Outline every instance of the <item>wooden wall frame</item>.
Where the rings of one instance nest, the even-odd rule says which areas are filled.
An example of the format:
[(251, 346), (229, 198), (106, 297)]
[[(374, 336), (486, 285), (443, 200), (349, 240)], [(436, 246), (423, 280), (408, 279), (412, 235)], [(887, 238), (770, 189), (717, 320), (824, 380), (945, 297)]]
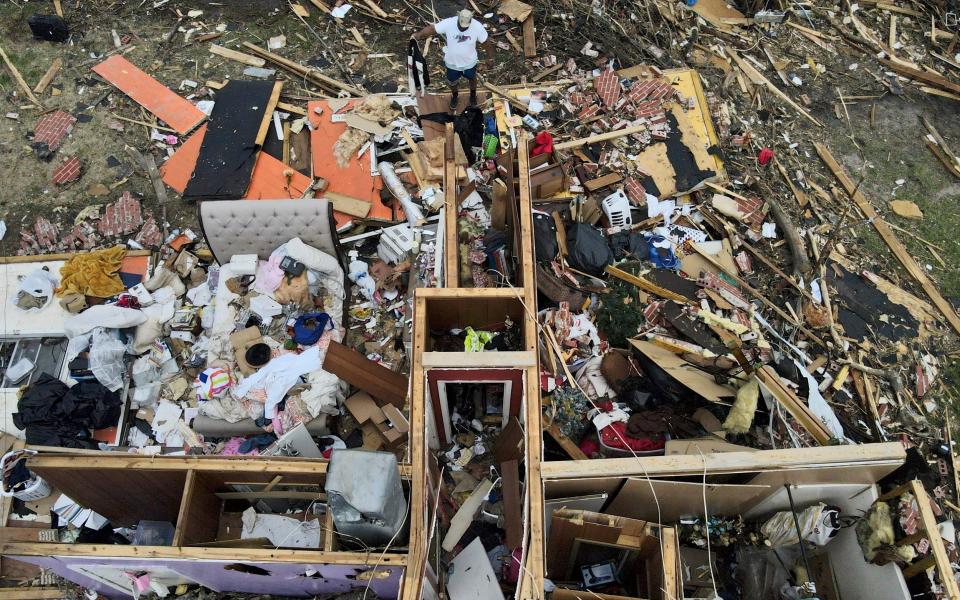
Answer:
[(524, 371), (520, 369), (478, 368), (473, 369), (466, 368), (462, 369), (432, 369), (425, 371), (430, 392), (430, 397), (436, 428), (441, 444), (446, 445), (451, 439), (446, 433), (446, 424), (449, 420), (448, 410), (444, 405), (440, 384), (451, 383), (488, 382), (505, 383), (504, 409), (503, 414), (503, 425), (505, 427), (510, 417), (514, 417), (519, 415), (524, 393), (523, 379)]

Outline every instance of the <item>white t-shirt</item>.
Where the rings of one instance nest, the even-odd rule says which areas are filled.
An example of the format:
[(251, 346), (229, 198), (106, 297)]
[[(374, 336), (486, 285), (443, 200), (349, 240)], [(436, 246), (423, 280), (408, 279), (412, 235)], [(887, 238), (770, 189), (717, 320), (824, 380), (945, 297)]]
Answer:
[(439, 34), (445, 36), (446, 42), (444, 62), (448, 68), (459, 71), (467, 70), (476, 66), (478, 62), (477, 44), (486, 42), (488, 35), (486, 28), (478, 21), (473, 19), (465, 31), (460, 30), (458, 24), (458, 18), (454, 16), (443, 20), (435, 25), (435, 31)]

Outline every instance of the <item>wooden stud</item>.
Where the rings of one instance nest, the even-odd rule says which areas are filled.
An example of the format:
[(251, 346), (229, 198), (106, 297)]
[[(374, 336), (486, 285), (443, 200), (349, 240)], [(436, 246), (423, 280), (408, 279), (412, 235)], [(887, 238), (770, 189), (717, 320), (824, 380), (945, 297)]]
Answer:
[(279, 100), (280, 93), (283, 85), (283, 81), (275, 81), (272, 92), (268, 100), (263, 120), (261, 123), (260, 128), (254, 142), (256, 147), (262, 147), (266, 139), (269, 129), (273, 121), (273, 113)]
[[(540, 476), (542, 465), (542, 412), (540, 396), (539, 366), (526, 368), (525, 379), (525, 420), (527, 431), (525, 442), (525, 456), (527, 501), (530, 508), (527, 512), (527, 528), (530, 533), (520, 584), (521, 597), (541, 597), (544, 575), (543, 487)], [(520, 240), (520, 262), (523, 288), (525, 349), (536, 353), (538, 345), (537, 298), (533, 242), (532, 213), (529, 155), (529, 134), (525, 130), (520, 133), (518, 143)]]
[(408, 564), (408, 556), (403, 554), (360, 552), (327, 552), (316, 550), (286, 549), (278, 550), (271, 548), (264, 549), (199, 547), (147, 546), (100, 544), (26, 543), (0, 542), (0, 556), (49, 556), (94, 557), (105, 560), (116, 558), (194, 560), (218, 560), (272, 563), (287, 563), (291, 562), (338, 565), (357, 565), (389, 567), (403, 567)]
[(253, 54), (262, 58), (323, 87), (337, 91), (344, 91), (354, 96), (365, 96), (365, 92), (320, 73), (316, 68), (304, 66), (267, 50), (261, 48), (249, 42), (243, 42), (243, 46)]
[(865, 468), (872, 465), (889, 466), (891, 471), (902, 464), (907, 456), (905, 450), (899, 442), (776, 450), (720, 453), (701, 455), (676, 455), (635, 458), (598, 459), (579, 461), (553, 461), (543, 463), (541, 468), (543, 481), (567, 479), (618, 477), (673, 477), (693, 475), (702, 476), (705, 465), (709, 474), (714, 475), (807, 469), (828, 469), (862, 464)]
[(459, 252), (457, 215), (459, 211), (456, 201), (457, 193), (457, 167), (455, 157), (455, 136), (453, 123), (447, 123), (445, 131), (444, 160), (444, 189), (445, 193), (444, 236), (444, 253), (445, 257), (444, 272), (445, 287), (450, 288), (459, 287)]
[(37, 94), (42, 94), (59, 72), (63, 64), (62, 58), (57, 57), (52, 62), (49, 68), (34, 88), (33, 92)]
[(35, 96), (31, 88), (27, 85), (19, 71), (16, 67), (10, 60), (1, 46), (0, 48), (0, 55), (14, 79), (23, 91), (29, 100), (39, 107), (44, 109), (44, 106), (40, 100)]
[[(953, 600), (960, 598), (960, 587), (954, 578), (950, 560), (948, 556), (933, 513), (929, 496), (919, 480), (911, 480), (910, 489), (916, 499), (922, 525), (927, 534), (927, 538), (930, 543), (931, 551), (939, 576), (941, 584), (947, 593), (947, 597)], [(907, 572), (911, 569), (908, 567), (903, 574), (908, 577)]]
[(251, 66), (256, 67), (264, 67), (266, 63), (265, 59), (254, 56), (215, 44), (211, 44), (207, 50), (213, 54)]
[(522, 23), (523, 50), (525, 58), (533, 58), (537, 56), (537, 44), (535, 32), (535, 26), (532, 12)]
[(752, 64), (740, 57), (738, 53), (729, 47), (725, 47), (727, 52), (737, 65), (754, 84), (764, 86), (772, 93), (780, 98), (800, 114), (819, 127), (823, 127), (822, 123), (800, 106), (791, 98), (774, 85), (757, 70)]
[(594, 135), (574, 140), (564, 142), (554, 145), (555, 150), (562, 150), (576, 148), (585, 145), (597, 143), (614, 139), (635, 133), (646, 131), (646, 126), (642, 125), (637, 125), (623, 128), (615, 131)]

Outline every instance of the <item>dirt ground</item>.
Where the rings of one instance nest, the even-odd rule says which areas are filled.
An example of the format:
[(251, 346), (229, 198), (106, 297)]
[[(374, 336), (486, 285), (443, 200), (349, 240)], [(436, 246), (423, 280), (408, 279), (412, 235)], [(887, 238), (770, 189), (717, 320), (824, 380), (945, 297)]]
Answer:
[[(279, 54), (320, 68), (329, 75), (375, 92), (394, 91), (405, 82), (405, 45), (409, 34), (438, 17), (453, 15), (460, 3), (450, 0), (429, 3), (406, 0), (380, 2), (385, 10), (401, 9), (401, 17), (385, 22), (354, 12), (338, 24), (305, 2), (312, 14), (302, 21), (280, 0), (237, 2), (167, 2), (153, 9), (154, 1), (62, 2), (73, 36), (68, 44), (33, 40), (26, 21), (32, 13), (53, 13), (51, 1), (0, 3), (0, 44), (32, 87), (56, 57), (63, 58), (64, 68), (41, 98), (47, 107), (69, 111), (81, 120), (51, 162), (39, 161), (30, 148), (29, 135), (38, 117), (6, 70), (0, 71), (1, 114), (18, 113), (18, 119), (0, 117), (0, 210), (9, 230), (0, 244), (0, 254), (13, 255), (19, 247), (19, 231), (42, 215), (68, 229), (81, 209), (114, 201), (126, 190), (142, 197), (144, 209), (160, 213), (149, 179), (134, 168), (123, 146), (151, 151), (160, 163), (167, 151), (149, 141), (149, 126), (123, 121), (123, 132), (106, 127), (117, 116), (151, 123), (154, 118), (89, 70), (114, 49), (112, 31), (133, 48), (124, 56), (169, 87), (188, 97), (199, 91), (180, 87), (184, 79), (199, 82), (243, 77), (244, 65), (208, 53), (207, 42), (184, 41), (187, 30), (196, 29), (191, 38), (226, 27), (216, 43), (231, 48), (246, 40), (265, 46), (267, 38), (284, 33), (288, 44)], [(820, 216), (803, 217), (776, 171), (756, 168), (756, 149), (770, 145), (790, 173), (801, 167), (806, 177), (825, 187), (835, 183), (812, 151), (813, 141), (826, 141), (855, 179), (863, 175), (862, 188), (880, 213), (892, 223), (927, 241), (902, 233), (901, 239), (952, 302), (960, 296), (960, 209), (960, 181), (952, 177), (925, 146), (920, 116), (927, 116), (954, 147), (960, 147), (960, 122), (955, 101), (925, 94), (906, 84), (903, 96), (892, 95), (877, 81), (865, 56), (839, 43), (835, 54), (826, 52), (789, 31), (767, 40), (777, 57), (790, 61), (786, 70), (802, 75), (803, 85), (788, 92), (810, 97), (809, 111), (825, 125), (818, 129), (769, 95), (763, 106), (753, 106), (721, 70), (689, 59), (687, 52), (698, 43), (709, 44), (695, 28), (680, 40), (662, 25), (650, 26), (651, 9), (622, 8), (600, 19), (575, 0), (534, 2), (541, 58), (526, 61), (505, 43), (500, 22), (494, 70), (485, 74), (492, 82), (513, 83), (544, 70), (543, 55), (586, 60), (578, 51), (589, 40), (624, 66), (643, 61), (667, 68), (687, 64), (699, 68), (707, 90), (735, 107), (735, 124), (755, 131), (755, 147), (726, 157), (732, 179), (754, 176), (775, 191), (801, 228), (835, 224), (841, 205), (821, 207)], [(908, 286), (908, 281), (871, 225), (854, 217), (839, 237), (849, 256), (862, 257), (864, 266)], [(166, 210), (168, 230), (196, 226), (195, 207), (171, 191)], [(80, 157), (84, 172), (79, 180), (59, 188), (49, 181), (52, 169), (71, 154)], [(925, 214), (919, 222), (893, 215), (886, 203), (893, 199), (914, 200)], [(350, 25), (357, 28), (376, 57), (364, 57), (351, 43)], [(283, 91), (305, 100), (318, 94), (289, 79)], [(827, 68), (817, 78), (803, 66), (811, 60)], [(838, 90), (846, 97), (865, 97), (837, 110)], [(441, 82), (438, 50), (427, 57)], [(203, 10), (202, 15), (178, 21), (177, 11), (184, 15), (191, 10)], [(93, 195), (97, 183), (109, 187), (109, 195)], [(168, 41), (164, 40), (175, 27), (180, 28)]]

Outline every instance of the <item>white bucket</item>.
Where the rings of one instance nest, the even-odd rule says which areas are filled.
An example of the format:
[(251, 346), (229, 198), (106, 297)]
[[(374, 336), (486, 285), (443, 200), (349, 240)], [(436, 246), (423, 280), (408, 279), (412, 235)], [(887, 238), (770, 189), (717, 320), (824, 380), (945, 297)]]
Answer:
[(15, 463), (14, 459), (26, 454), (36, 454), (36, 451), (28, 450), (17, 450), (5, 454), (0, 461), (0, 496), (7, 497), (13, 497), (23, 501), (34, 501), (42, 499), (50, 495), (53, 488), (38, 475), (31, 473), (31, 478), (28, 486), (24, 489), (13, 492), (6, 489), (4, 474), (6, 470), (8, 461), (11, 465)]

